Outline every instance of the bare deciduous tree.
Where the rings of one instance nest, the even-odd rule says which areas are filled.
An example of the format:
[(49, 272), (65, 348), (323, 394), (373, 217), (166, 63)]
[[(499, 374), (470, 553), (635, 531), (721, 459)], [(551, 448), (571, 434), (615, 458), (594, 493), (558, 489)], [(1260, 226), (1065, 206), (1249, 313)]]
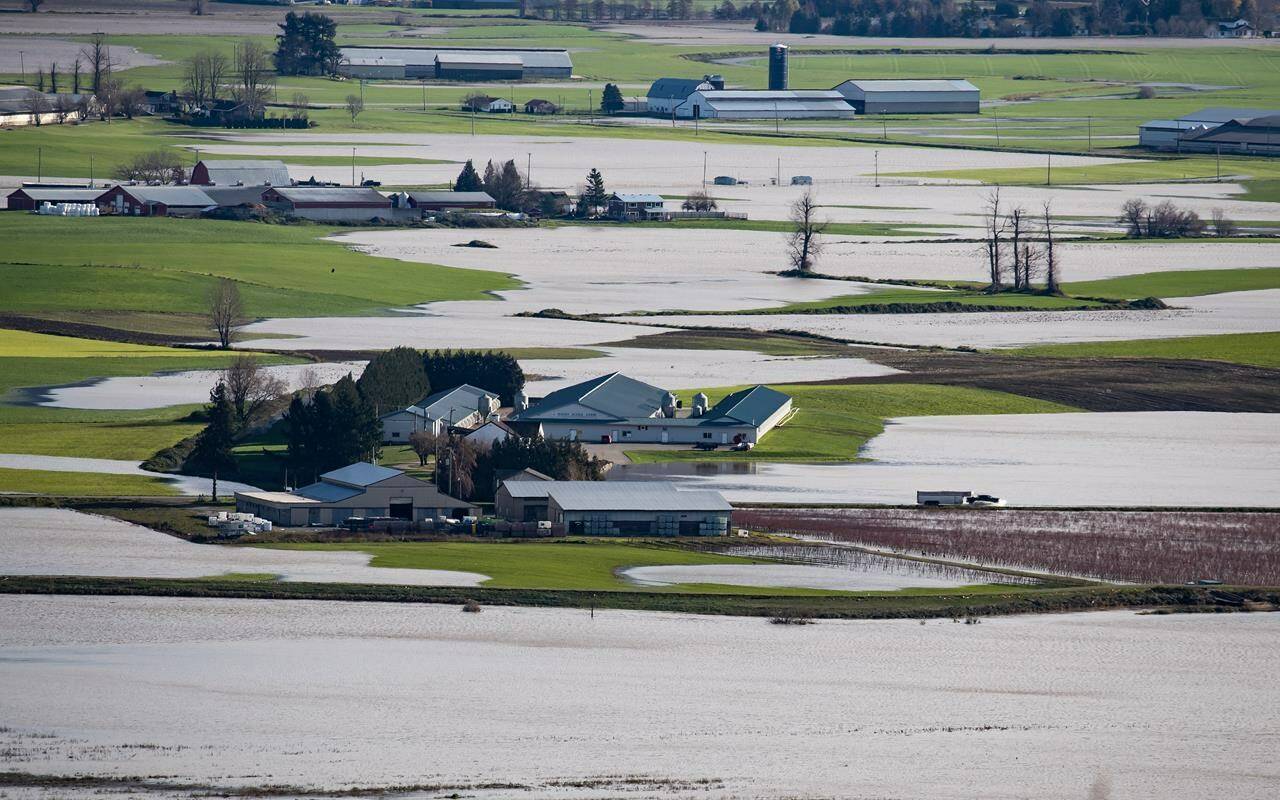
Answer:
[(82, 60), (82, 56), (78, 54), (73, 60), (72, 73), (72, 94), (80, 94), (81, 88)]
[(182, 182), (186, 176), (184, 167), (178, 154), (170, 149), (161, 148), (148, 152), (139, 154), (129, 161), (116, 167), (112, 174), (115, 179), (126, 181), (136, 181), (148, 184), (165, 184)]
[(244, 323), (243, 307), (238, 286), (234, 281), (222, 277), (211, 290), (209, 300), (209, 316), (211, 325), (217, 336), (221, 349), (228, 349), (232, 341), (234, 328)]
[(120, 111), (124, 91), (123, 82), (107, 73), (101, 80), (95, 93), (100, 111), (100, 118), (107, 122)]
[(792, 204), (789, 218), (792, 225), (792, 232), (788, 235), (787, 248), (791, 268), (798, 273), (811, 273), (824, 247), (820, 237), (829, 225), (826, 221), (819, 222), (817, 218), (818, 205), (810, 192), (806, 193)]
[(1143, 236), (1147, 207), (1146, 202), (1139, 198), (1131, 198), (1122, 205), (1121, 214), (1118, 222), (1126, 227), (1127, 236), (1135, 237)]
[(1055, 224), (1052, 214), (1051, 202), (1045, 202), (1043, 208), (1043, 230), (1044, 240), (1043, 257), (1045, 277), (1045, 294), (1058, 295), (1062, 294), (1060, 286), (1061, 268), (1055, 248), (1054, 236)]
[(228, 62), (226, 57), (223, 53), (213, 50), (203, 50), (187, 58), (183, 63), (184, 90), (193, 104), (199, 105), (218, 101), (219, 89), (227, 78)]
[(25, 2), (31, 12), (37, 12), (39, 8), (46, 0), (25, 0)]
[(54, 105), (54, 109), (57, 115), (57, 119), (58, 123), (65, 123), (68, 118), (76, 109), (76, 104), (67, 94), (57, 94)]
[(310, 102), (307, 94), (300, 92), (295, 92), (292, 97), (290, 104), (292, 115), (295, 119), (306, 118)]
[(1214, 235), (1218, 237), (1229, 237), (1235, 235), (1238, 229), (1236, 223), (1226, 215), (1225, 211), (1221, 207), (1212, 209), (1211, 216), (1212, 224)]
[(99, 33), (94, 35), (87, 46), (81, 50), (81, 56), (87, 62), (92, 82), (92, 91), (96, 94), (101, 91), (103, 81), (111, 72), (113, 65), (111, 59), (109, 46), (106, 42), (105, 36)]
[(1015, 206), (1008, 214), (1006, 225), (1009, 231), (1012, 260), (1013, 285), (1015, 290), (1028, 288), (1029, 284), (1023, 264), (1024, 248), (1026, 244), (1023, 240), (1023, 235), (1025, 231), (1026, 211), (1022, 206)]
[(58, 93), (58, 66), (56, 62), (50, 64), (48, 71), (49, 81), (49, 91), (52, 93)]
[(440, 438), (437, 454), (436, 481), (441, 490), (453, 496), (465, 499), (470, 497), (474, 491), (474, 472), (478, 458), (478, 452), (474, 443), (463, 436), (445, 435)]
[(364, 103), (360, 96), (355, 94), (351, 94), (346, 97), (345, 102), (345, 107), (350, 116), (353, 123), (358, 116), (364, 109)]
[(243, 354), (235, 357), (222, 373), (221, 378), (226, 387), (227, 395), (235, 411), (238, 424), (242, 426), (254, 424), (286, 395), (287, 389), (285, 382), (268, 372), (254, 355)]
[(272, 91), (272, 69), (270, 53), (257, 42), (250, 40), (245, 40), (234, 47), (231, 70), (236, 82), (233, 92), (234, 99), (243, 106), (245, 115), (255, 118), (259, 117), (265, 112), (266, 102)]
[(985, 233), (984, 248), (988, 263), (989, 292), (1000, 292), (1004, 283), (1004, 268), (1003, 259), (1004, 243), (1002, 238), (1005, 231), (1006, 220), (1001, 212), (1000, 190), (997, 185), (988, 196), (984, 214), (985, 224)]
[(31, 125), (39, 126), (43, 123), (45, 115), (49, 113), (50, 109), (50, 104), (47, 96), (41, 92), (35, 91), (30, 91), (26, 98), (25, 107), (30, 116)]
[(132, 119), (143, 112), (146, 98), (145, 90), (139, 86), (134, 86), (123, 90), (119, 96), (119, 110), (128, 119)]
[(190, 5), (190, 14), (202, 16), (205, 14), (206, 6), (205, 0), (191, 0)]

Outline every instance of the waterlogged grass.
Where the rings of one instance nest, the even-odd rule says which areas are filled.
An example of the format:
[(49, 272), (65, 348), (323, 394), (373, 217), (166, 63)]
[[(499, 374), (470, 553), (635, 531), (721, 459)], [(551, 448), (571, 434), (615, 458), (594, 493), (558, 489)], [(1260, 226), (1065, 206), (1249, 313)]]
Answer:
[(709, 350), (741, 350), (775, 356), (849, 356), (849, 345), (805, 337), (761, 333), (750, 331), (706, 331), (680, 330), (655, 334), (648, 334), (624, 341), (606, 343), (601, 346), (648, 348)]
[(618, 576), (617, 571), (634, 566), (689, 565), (752, 563), (750, 559), (736, 558), (647, 543), (621, 543), (614, 540), (593, 541), (532, 542), (516, 544), (460, 542), (325, 544), (310, 543), (265, 545), (284, 549), (357, 551), (371, 554), (373, 567), (449, 570), (481, 573), (491, 578), (483, 584), (486, 588), (602, 590), (636, 589), (635, 585)]
[(399, 261), (367, 255), (322, 238), (338, 229), (308, 225), (284, 226), (221, 221), (154, 218), (106, 218), (72, 219), (17, 214), (0, 216), (0, 238), (7, 246), (0, 258), (0, 282), (7, 288), (0, 296), (0, 311), (27, 314), (85, 312), (89, 314), (135, 312), (152, 317), (158, 308), (192, 321), (206, 311), (208, 291), (220, 277), (238, 282), (248, 317), (266, 317), (370, 314), (389, 308), (434, 301), (491, 299), (490, 291), (518, 287), (518, 282), (505, 274)]
[(1262, 290), (1280, 288), (1280, 268), (1257, 268), (1253, 269), (1196, 270), (1146, 273), (1093, 281), (1066, 283), (1062, 288), (1069, 294), (1092, 297), (1107, 297), (1131, 299), (1150, 297), (1189, 297), (1229, 292)]
[(1055, 344), (996, 351), (1005, 355), (1095, 358), (1148, 358), (1221, 361), (1280, 369), (1280, 332), (1227, 334), (1161, 339)]
[[(1280, 166), (1273, 159), (1257, 158), (1223, 157), (1219, 166), (1212, 157), (1197, 156), (1181, 158), (1166, 158), (1151, 160), (1123, 160), (1087, 166), (1050, 166), (1047, 157), (1045, 166), (993, 169), (969, 169), (894, 173), (900, 176), (973, 180), (1002, 185), (1076, 185), (1194, 180), (1214, 180), (1219, 174), (1226, 179), (1239, 175), (1262, 179), (1280, 179)], [(1135, 158), (1141, 159), (1145, 152), (1134, 152)]]
[(969, 306), (986, 306), (1020, 308), (1026, 307), (1048, 310), (1087, 307), (1103, 307), (1103, 303), (1066, 296), (1014, 293), (987, 294), (982, 292), (945, 290), (931, 291), (885, 289), (862, 294), (839, 296), (821, 300), (792, 303), (778, 308), (765, 308), (733, 313), (764, 314), (812, 313), (847, 307), (890, 305), (916, 305), (946, 302)]
[(0, 468), (0, 493), (40, 494), (54, 496), (87, 497), (118, 496), (166, 496), (179, 494), (174, 488), (160, 479), (142, 476)]
[[(791, 232), (794, 226), (786, 220), (750, 220), (723, 218), (693, 219), (658, 222), (633, 222), (623, 223), (601, 222), (577, 222), (567, 221), (550, 223), (554, 226), (571, 225), (609, 226), (619, 225), (631, 228), (663, 228), (729, 230), (786, 233)], [(825, 232), (829, 235), (889, 237), (921, 236), (925, 232), (954, 229), (960, 226), (948, 225), (931, 225), (908, 223), (831, 222), (826, 225)]]
[[(746, 460), (773, 462), (846, 462), (856, 460), (860, 449), (871, 439), (883, 432), (885, 420), (893, 417), (947, 415), (1057, 413), (1078, 410), (1063, 405), (990, 390), (923, 384), (880, 384), (808, 385), (800, 384), (773, 387), (792, 396), (795, 413), (786, 422), (769, 433), (750, 451), (641, 450), (628, 452), (628, 456), (636, 463), (679, 461)], [(704, 389), (713, 404), (730, 392), (743, 387)]]

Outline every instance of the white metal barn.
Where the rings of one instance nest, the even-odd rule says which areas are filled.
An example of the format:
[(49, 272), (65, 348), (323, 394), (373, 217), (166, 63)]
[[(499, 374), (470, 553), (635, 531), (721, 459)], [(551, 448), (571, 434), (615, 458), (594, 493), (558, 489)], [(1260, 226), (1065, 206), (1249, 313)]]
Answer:
[(708, 90), (698, 89), (674, 108), (677, 118), (760, 119), (806, 119), (823, 118), (840, 119), (855, 117), (855, 112), (841, 93), (833, 90), (781, 90), (777, 91), (721, 90)]
[(980, 103), (980, 90), (967, 80), (941, 79), (923, 80), (848, 80), (834, 88), (859, 114), (920, 113), (978, 113)]

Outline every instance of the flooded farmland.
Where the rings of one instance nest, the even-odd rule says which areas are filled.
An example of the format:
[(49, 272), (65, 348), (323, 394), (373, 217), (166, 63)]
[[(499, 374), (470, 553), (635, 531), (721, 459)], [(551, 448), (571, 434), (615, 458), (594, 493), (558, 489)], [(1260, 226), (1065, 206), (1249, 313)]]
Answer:
[[(165, 776), (155, 796), (182, 797), (271, 785), (280, 796), (305, 796), (307, 790), (403, 786), (402, 796), (549, 797), (825, 797), (1038, 798), (1223, 796), (1249, 800), (1273, 797), (1280, 774), (1272, 757), (1280, 716), (1280, 691), (1270, 677), (1280, 638), (1276, 615), (1141, 616), (1126, 612), (987, 619), (979, 625), (908, 621), (824, 621), (808, 627), (769, 626), (763, 619), (495, 607), (470, 615), (448, 606), (206, 599), (0, 596), (0, 694), (5, 726), (0, 736), (9, 770), (40, 775), (112, 776), (140, 797), (138, 776)], [(56, 790), (60, 798), (101, 796), (92, 783)]]

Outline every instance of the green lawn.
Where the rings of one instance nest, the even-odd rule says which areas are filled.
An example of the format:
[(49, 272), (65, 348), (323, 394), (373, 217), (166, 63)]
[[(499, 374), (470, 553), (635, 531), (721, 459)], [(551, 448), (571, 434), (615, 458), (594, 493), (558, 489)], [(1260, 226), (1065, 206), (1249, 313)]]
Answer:
[(491, 291), (518, 287), (518, 281), (499, 273), (406, 262), (367, 255), (323, 238), (339, 229), (310, 225), (269, 225), (239, 222), (154, 218), (62, 218), (14, 214), (0, 216), (0, 239), (7, 245), (0, 257), (0, 280), (7, 289), (0, 296), (0, 311), (37, 316), (134, 312), (154, 320), (157, 309), (193, 324), (206, 309), (208, 291), (220, 276), (238, 282), (248, 317), (264, 317), (373, 314), (389, 308), (434, 301), (491, 299)]
[(177, 491), (160, 479), (142, 476), (0, 468), (0, 493), (26, 493), (56, 496), (94, 497), (103, 496), (158, 496), (177, 495)]
[(1222, 361), (1280, 369), (1280, 332), (1228, 334), (1173, 338), (1045, 345), (1018, 349), (993, 351), (1000, 354), (1063, 357), (1129, 358), (1152, 358), (1208, 360)]
[[(641, 450), (628, 452), (628, 456), (637, 463), (676, 461), (748, 460), (775, 462), (845, 462), (855, 460), (865, 442), (883, 432), (885, 419), (908, 416), (982, 414), (1018, 414), (1070, 412), (1075, 408), (996, 391), (924, 384), (800, 385), (773, 386), (792, 396), (795, 412), (789, 420), (766, 435), (754, 449), (747, 452), (678, 450)], [(739, 387), (722, 387), (702, 390), (707, 393), (712, 403)]]
[(1261, 290), (1280, 288), (1280, 268), (1245, 268), (1239, 269), (1171, 271), (1139, 274), (1092, 281), (1065, 283), (1062, 289), (1069, 294), (1078, 296), (1134, 299), (1148, 297), (1189, 297), (1228, 292)]

